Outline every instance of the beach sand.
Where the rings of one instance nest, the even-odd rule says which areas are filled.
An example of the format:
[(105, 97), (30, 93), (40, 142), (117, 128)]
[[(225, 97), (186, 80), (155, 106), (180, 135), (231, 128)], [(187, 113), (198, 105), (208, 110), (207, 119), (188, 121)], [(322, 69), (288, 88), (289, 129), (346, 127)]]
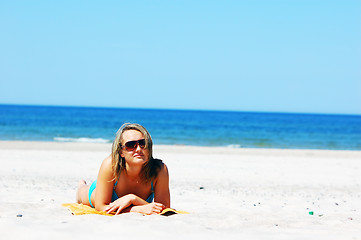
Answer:
[(288, 150), (268, 149), (244, 149), (213, 147), (167, 146), (154, 146), (154, 157), (162, 159), (167, 165), (170, 173), (171, 207), (190, 212), (190, 214), (180, 214), (167, 217), (158, 215), (146, 216), (134, 213), (123, 214), (116, 216), (86, 215), (74, 216), (60, 204), (75, 202), (75, 196), (78, 180), (84, 179), (89, 183), (96, 179), (100, 164), (105, 157), (110, 154), (111, 144), (38, 142), (0, 141), (0, 239), (88, 239), (108, 239), (128, 237), (138, 239), (242, 239), (361, 239), (361, 151)]

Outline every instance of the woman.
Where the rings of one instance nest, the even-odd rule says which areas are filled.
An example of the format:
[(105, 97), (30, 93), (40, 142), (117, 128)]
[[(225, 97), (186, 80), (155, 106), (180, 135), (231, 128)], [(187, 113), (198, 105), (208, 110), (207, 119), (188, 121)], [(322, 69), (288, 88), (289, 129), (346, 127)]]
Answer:
[(152, 140), (150, 135), (144, 127), (138, 124), (124, 124), (118, 131), (112, 146), (112, 154), (103, 161), (99, 171), (97, 180), (90, 186), (83, 180), (79, 182), (77, 194), (77, 202), (94, 207), (97, 211), (115, 212), (115, 214), (126, 212), (138, 212), (144, 214), (158, 214), (164, 209), (170, 207), (169, 177), (167, 167), (161, 160), (152, 158)]

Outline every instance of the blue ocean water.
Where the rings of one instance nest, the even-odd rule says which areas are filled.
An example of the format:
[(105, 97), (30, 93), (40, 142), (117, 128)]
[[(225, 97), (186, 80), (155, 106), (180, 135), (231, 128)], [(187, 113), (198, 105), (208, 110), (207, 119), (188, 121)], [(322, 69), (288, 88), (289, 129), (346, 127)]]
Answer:
[(125, 122), (131, 122), (140, 123), (148, 129), (155, 144), (209, 146), (223, 146), (245, 148), (276, 148), (301, 149), (361, 150), (361, 115), (331, 115), (243, 112), (176, 110), (142, 109), (79, 107), (38, 106), (10, 105), (0, 105), (0, 140), (51, 141), (112, 142), (119, 127)]

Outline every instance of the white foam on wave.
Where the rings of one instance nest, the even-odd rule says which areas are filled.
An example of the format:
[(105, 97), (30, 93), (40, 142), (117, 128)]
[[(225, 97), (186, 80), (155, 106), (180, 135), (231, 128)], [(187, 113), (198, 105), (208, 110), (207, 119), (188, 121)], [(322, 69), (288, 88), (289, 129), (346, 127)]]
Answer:
[(58, 137), (54, 137), (54, 141), (61, 142), (75, 142), (92, 143), (109, 143), (110, 141), (106, 139), (98, 138), (83, 138), (85, 137), (78, 138), (74, 138)]
[(239, 144), (230, 144), (232, 145), (227, 145), (227, 147), (232, 148), (241, 148), (241, 145)]

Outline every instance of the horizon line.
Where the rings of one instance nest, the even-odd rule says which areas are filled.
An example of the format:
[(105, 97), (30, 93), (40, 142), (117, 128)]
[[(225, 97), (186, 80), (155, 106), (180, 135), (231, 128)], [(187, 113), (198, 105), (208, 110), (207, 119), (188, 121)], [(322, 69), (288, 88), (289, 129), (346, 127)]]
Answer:
[(65, 105), (57, 104), (53, 105), (49, 104), (30, 104), (10, 103), (0, 103), (0, 105), (17, 106), (50, 107), (59, 107), (82, 108), (98, 108), (121, 109), (128, 109), (151, 110), (158, 110), (181, 111), (188, 111), (221, 112), (232, 112), (255, 113), (278, 114), (289, 114), (312, 115), (338, 115), (357, 116), (361, 116), (361, 113), (358, 114), (354, 113), (330, 113), (308, 112), (304, 112), (274, 111), (240, 110), (218, 109), (194, 109), (176, 108), (172, 108), (150, 107), (132, 107), (110, 106), (106, 106), (74, 105)]

